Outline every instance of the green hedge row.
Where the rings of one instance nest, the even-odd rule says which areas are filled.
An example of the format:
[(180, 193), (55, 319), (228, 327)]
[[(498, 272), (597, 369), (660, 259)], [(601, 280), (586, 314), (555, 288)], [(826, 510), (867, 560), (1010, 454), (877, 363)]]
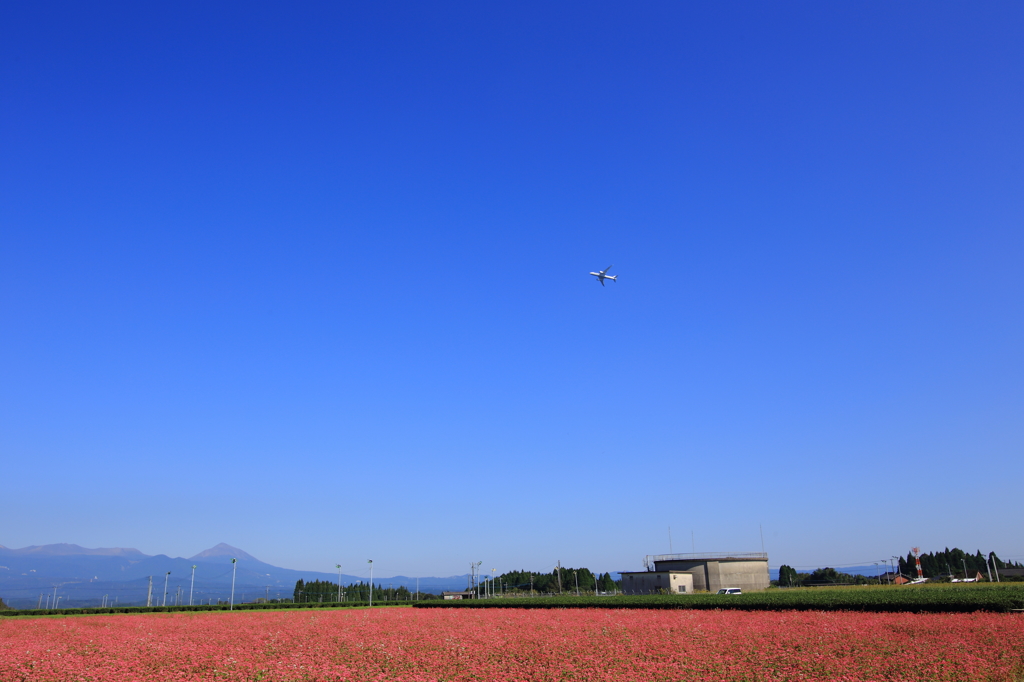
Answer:
[[(0, 611), (0, 616), (76, 615), (81, 614), (93, 614), (183, 612), (216, 611), (229, 611), (231, 607), (225, 604), (211, 605), (134, 607), (129, 606), (86, 608), (7, 610)], [(367, 607), (369, 602), (332, 602), (328, 603), (311, 602), (303, 603), (235, 604), (233, 611), (289, 609), (311, 609)], [(410, 602), (375, 602), (374, 606), (407, 606)]]
[(588, 597), (508, 598), (419, 602), (413, 605), (417, 608), (594, 608), (617, 609), (725, 609), (748, 610), (809, 610), (887, 612), (958, 612), (991, 611), (1001, 612), (1024, 609), (1024, 589), (974, 585), (950, 587), (929, 586), (924, 588), (915, 586), (872, 588), (834, 588), (775, 590), (738, 595), (718, 595), (714, 594)]

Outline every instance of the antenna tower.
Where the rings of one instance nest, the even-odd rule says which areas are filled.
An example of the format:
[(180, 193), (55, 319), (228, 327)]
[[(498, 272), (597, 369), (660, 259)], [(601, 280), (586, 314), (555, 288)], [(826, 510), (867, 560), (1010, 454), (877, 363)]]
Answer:
[(916, 547), (911, 548), (915, 558), (916, 567), (917, 575), (918, 579), (923, 579), (923, 572), (920, 560), (919, 554), (920, 548)]

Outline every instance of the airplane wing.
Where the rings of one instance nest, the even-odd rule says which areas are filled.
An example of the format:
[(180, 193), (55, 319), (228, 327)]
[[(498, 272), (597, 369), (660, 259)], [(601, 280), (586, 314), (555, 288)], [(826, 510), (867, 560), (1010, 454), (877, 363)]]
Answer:
[(598, 280), (602, 286), (606, 286), (604, 284), (604, 279), (603, 277), (599, 277)]
[(606, 273), (612, 267), (614, 267), (611, 265), (603, 271), (601, 272)]

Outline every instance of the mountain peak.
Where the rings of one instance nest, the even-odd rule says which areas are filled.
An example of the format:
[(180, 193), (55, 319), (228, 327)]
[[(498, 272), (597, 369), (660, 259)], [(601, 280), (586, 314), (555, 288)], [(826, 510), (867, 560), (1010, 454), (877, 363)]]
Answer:
[(241, 560), (259, 561), (244, 551), (222, 542), (191, 557), (190, 560), (222, 560), (234, 558)]

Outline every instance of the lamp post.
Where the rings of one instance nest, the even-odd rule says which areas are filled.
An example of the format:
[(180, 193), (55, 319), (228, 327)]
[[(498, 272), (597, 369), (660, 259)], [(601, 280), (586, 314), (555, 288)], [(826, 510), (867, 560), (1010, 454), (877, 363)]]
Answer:
[(167, 595), (169, 575), (172, 573), (169, 570), (165, 575), (165, 588), (163, 598), (162, 606), (166, 606)]
[(230, 599), (230, 603), (229, 610), (233, 610), (234, 595), (235, 587), (237, 564), (237, 558), (232, 558), (232, 564), (233, 568), (232, 573), (232, 583)]
[(194, 581), (195, 571), (197, 567), (196, 565), (192, 565), (192, 570), (190, 590), (190, 596), (189, 605), (192, 607), (193, 603)]
[(373, 565), (373, 560), (368, 560), (370, 567), (370, 571), (369, 594), (369, 606), (372, 607), (372, 595), (373, 583), (372, 579)]
[(337, 600), (340, 604), (341, 600), (341, 565), (336, 563), (336, 567), (338, 570), (338, 596)]

